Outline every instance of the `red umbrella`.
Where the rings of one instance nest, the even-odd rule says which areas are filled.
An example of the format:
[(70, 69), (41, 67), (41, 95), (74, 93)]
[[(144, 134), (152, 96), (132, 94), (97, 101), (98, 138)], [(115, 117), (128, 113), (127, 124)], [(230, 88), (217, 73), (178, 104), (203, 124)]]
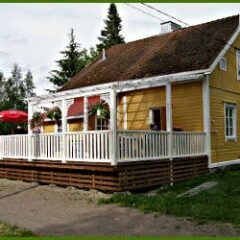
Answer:
[(5, 111), (1, 111), (0, 114), (0, 121), (12, 123), (16, 123), (27, 122), (28, 118), (28, 114), (25, 112), (17, 110), (7, 110)]

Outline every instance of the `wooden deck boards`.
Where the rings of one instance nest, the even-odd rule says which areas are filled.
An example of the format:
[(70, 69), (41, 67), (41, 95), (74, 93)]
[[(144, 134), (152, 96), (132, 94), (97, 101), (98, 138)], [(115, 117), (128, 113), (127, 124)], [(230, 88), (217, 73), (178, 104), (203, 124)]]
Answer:
[(191, 179), (204, 174), (208, 173), (208, 161), (207, 156), (200, 156), (202, 157), (180, 158), (171, 161), (167, 159), (163, 160), (126, 162), (119, 163), (118, 166), (112, 166), (107, 163), (99, 163), (73, 162), (63, 163), (55, 161), (33, 161), (29, 162), (26, 160), (6, 159), (0, 160), (0, 178), (37, 182), (44, 184), (54, 184), (62, 186), (72, 186), (89, 189), (98, 189), (96, 190), (115, 192), (137, 190), (150, 188), (166, 184), (174, 183)]

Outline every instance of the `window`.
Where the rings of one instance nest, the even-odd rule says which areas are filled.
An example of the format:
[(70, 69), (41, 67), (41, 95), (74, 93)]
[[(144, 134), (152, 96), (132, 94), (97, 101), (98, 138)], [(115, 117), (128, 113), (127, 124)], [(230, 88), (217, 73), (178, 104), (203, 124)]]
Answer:
[(151, 108), (149, 112), (149, 119), (150, 125), (156, 126), (154, 127), (157, 129), (162, 130), (166, 130), (166, 108), (164, 107), (161, 107), (157, 108)]
[(62, 121), (58, 121), (57, 124), (57, 132), (60, 133), (62, 132)]
[(96, 116), (96, 125), (95, 129), (98, 130), (108, 130), (109, 128), (109, 119), (106, 118), (106, 119), (97, 118)]
[(237, 79), (240, 80), (240, 50), (238, 49), (236, 53), (236, 57), (237, 69)]
[(219, 63), (219, 66), (221, 70), (226, 71), (227, 69), (227, 63), (226, 58), (222, 58)]
[(236, 105), (234, 104), (226, 103), (225, 106), (225, 137), (227, 140), (232, 139), (236, 139)]

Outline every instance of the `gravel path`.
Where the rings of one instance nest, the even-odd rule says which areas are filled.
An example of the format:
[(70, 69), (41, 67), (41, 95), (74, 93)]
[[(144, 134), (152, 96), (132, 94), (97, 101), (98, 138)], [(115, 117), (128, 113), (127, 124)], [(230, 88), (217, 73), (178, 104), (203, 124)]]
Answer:
[(62, 188), (54, 186), (38, 185), (35, 183), (30, 183), (0, 179), (0, 220), (11, 224), (15, 224), (30, 230), (36, 235), (51, 236), (49, 235), (62, 236), (158, 236), (188, 235), (195, 236), (203, 235), (212, 236), (240, 236), (240, 231), (236, 229), (230, 224), (200, 224), (181, 218), (177, 218), (163, 215), (156, 217), (152, 214), (145, 214), (137, 210), (127, 208), (123, 208), (112, 205), (101, 205), (95, 204), (100, 197), (108, 197), (104, 194), (96, 191), (86, 191), (73, 188)]

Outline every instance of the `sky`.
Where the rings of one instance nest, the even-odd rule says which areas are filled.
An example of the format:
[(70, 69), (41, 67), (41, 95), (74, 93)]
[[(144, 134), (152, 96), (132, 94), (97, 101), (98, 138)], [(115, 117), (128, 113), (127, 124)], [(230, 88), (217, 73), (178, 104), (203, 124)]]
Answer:
[[(29, 68), (33, 73), (37, 96), (46, 93), (45, 90), (51, 88), (47, 78), (51, 69), (56, 69), (56, 65), (55, 61), (61, 58), (60, 51), (65, 49), (68, 43), (68, 34), (73, 27), (76, 37), (76, 41), (81, 44), (81, 47), (88, 48), (97, 44), (100, 33), (104, 26), (103, 20), (106, 18), (109, 4), (101, 3), (87, 3), (35, 4), (37, 3), (25, 4), (0, 4), (0, 69), (7, 78), (10, 74), (13, 64), (18, 63), (24, 74)], [(185, 3), (171, 4), (167, 3), (151, 4), (151, 5), (184, 21), (191, 25), (193, 25), (240, 13), (240, 3), (223, 3), (199, 4), (195, 3), (189, 4)], [(118, 11), (122, 21), (122, 34), (127, 42), (154, 35), (159, 34), (161, 21), (134, 9), (124, 3), (117, 4)], [(173, 20), (169, 18), (151, 10), (145, 7), (140, 4), (130, 4), (158, 17), (165, 21)]]

